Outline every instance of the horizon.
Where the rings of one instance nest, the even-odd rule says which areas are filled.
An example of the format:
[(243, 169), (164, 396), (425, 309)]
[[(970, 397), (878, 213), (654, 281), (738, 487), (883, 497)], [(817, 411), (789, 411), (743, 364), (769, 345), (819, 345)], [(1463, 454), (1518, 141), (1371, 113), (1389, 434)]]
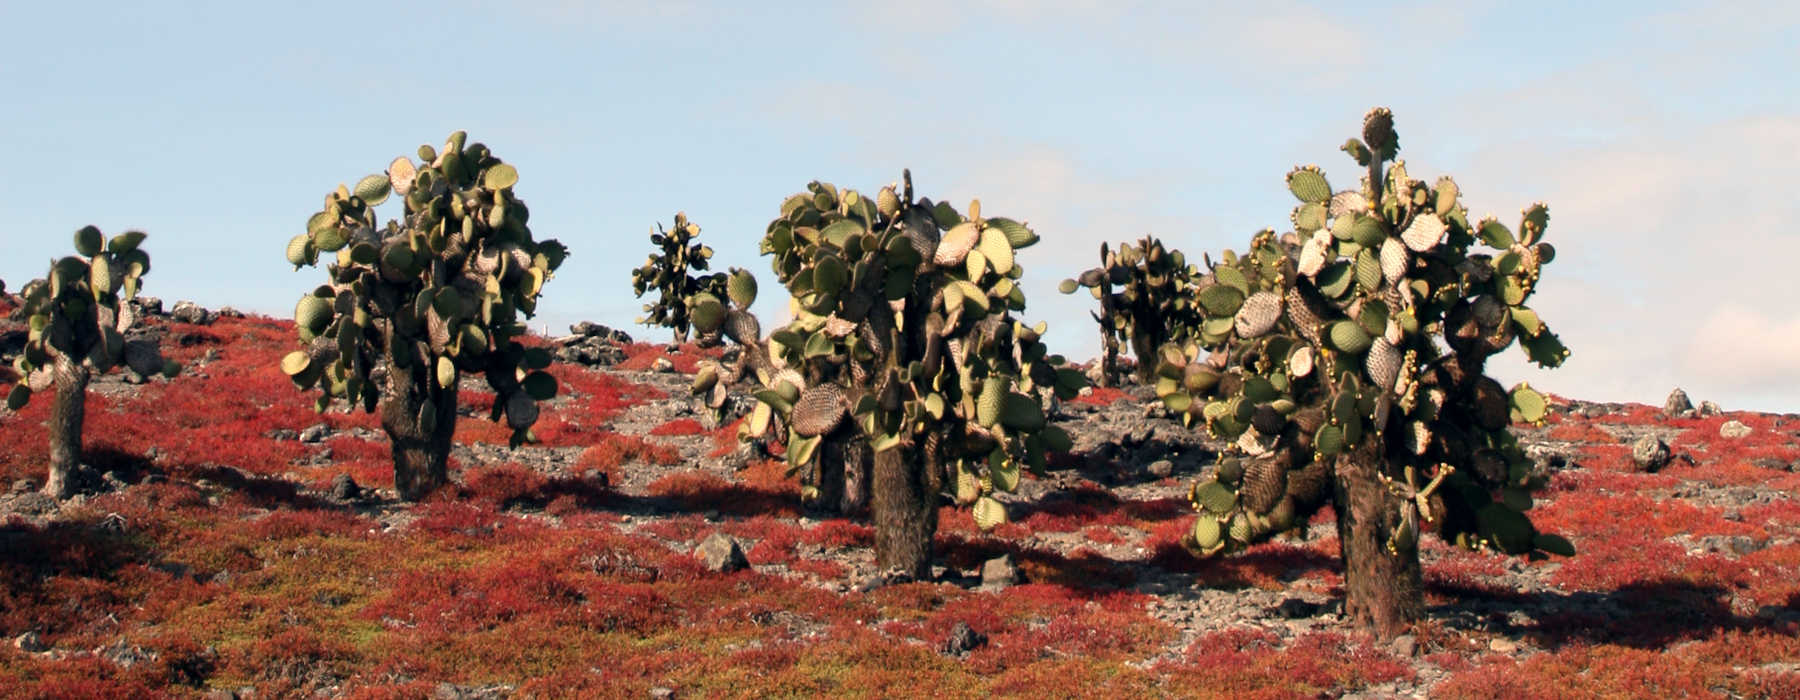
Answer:
[[(755, 243), (783, 198), (817, 179), (870, 194), (911, 168), (920, 195), (1030, 222), (1043, 242), (1021, 253), (1029, 322), (1048, 320), (1051, 350), (1083, 362), (1099, 354), (1090, 295), (1059, 295), (1056, 283), (1098, 263), (1096, 248), (1153, 235), (1192, 257), (1243, 246), (1257, 229), (1285, 230), (1292, 201), (1281, 179), (1295, 165), (1317, 163), (1342, 189), (1358, 170), (1337, 148), (1377, 104), (1395, 110), (1403, 158), (1415, 178), (1455, 177), (1474, 218), (1492, 213), (1510, 225), (1529, 203), (1550, 204), (1547, 241), (1559, 248), (1534, 305), (1574, 353), (1558, 371), (1528, 369), (1518, 351), (1497, 356), (1491, 374), (1572, 399), (1659, 404), (1674, 387), (1732, 410), (1795, 412), (1800, 364), (1800, 281), (1785, 268), (1800, 257), (1800, 204), (1782, 186), (1800, 172), (1800, 57), (1800, 8), (1772, 3), (1688, 7), (1667, 3), (1569, 8), (1467, 3), (1314, 8), (1292, 3), (1210, 7), (996, 2), (747, 9), (692, 1), (645, 6), (532, 1), (505, 7), (461, 1), (431, 8), (333, 6), (374, 30), (346, 42), (339, 13), (322, 8), (248, 7), (219, 3), (90, 11), (7, 2), (9, 24), (37, 28), (6, 47), (0, 84), (14, 99), (0, 126), (23, 142), (6, 172), (3, 278), (13, 292), (71, 250), (75, 229), (144, 230), (154, 265), (143, 294), (282, 317), (324, 274), (287, 265), (281, 251), (326, 194), (460, 128), (518, 168), (537, 239), (560, 238), (572, 251), (529, 326), (554, 336), (574, 321), (597, 321), (648, 342), (667, 342), (669, 330), (638, 325), (629, 274), (651, 250), (647, 234), (685, 210), (715, 251), (714, 269), (749, 268), (767, 291), (778, 287)], [(410, 37), (471, 36), (485, 31), (462, 52)], [(764, 293), (755, 310), (772, 321), (784, 295)], [(794, 32), (801, 21), (832, 32)]]

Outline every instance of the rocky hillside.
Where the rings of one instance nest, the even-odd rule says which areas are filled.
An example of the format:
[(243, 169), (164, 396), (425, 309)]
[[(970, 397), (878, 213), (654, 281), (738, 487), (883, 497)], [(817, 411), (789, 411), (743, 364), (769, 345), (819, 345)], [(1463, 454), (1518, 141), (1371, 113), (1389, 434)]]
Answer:
[[(537, 422), (538, 444), (507, 450), (507, 430), (484, 420), (493, 395), (466, 385), (453, 460), (459, 487), (416, 506), (394, 500), (386, 439), (372, 415), (315, 412), (276, 366), (294, 337), (290, 322), (178, 305), (149, 323), (185, 371), (174, 381), (108, 374), (89, 393), (85, 493), (61, 504), (42, 497), (46, 400), (0, 417), (0, 574), (0, 696), (691, 697), (842, 694), (888, 696), (1334, 696), (1531, 697), (1605, 695), (1797, 697), (1800, 682), (1800, 416), (1736, 412), (1674, 396), (1666, 407), (1560, 400), (1544, 426), (1516, 426), (1550, 483), (1533, 516), (1547, 530), (1571, 534), (1579, 556), (1542, 562), (1462, 551), (1434, 542), (1424, 548), (1431, 622), (1387, 645), (1357, 635), (1340, 620), (1335, 531), (1325, 512), (1303, 537), (1270, 542), (1228, 559), (1196, 560), (1177, 544), (1192, 523), (1188, 484), (1211, 468), (1217, 447), (1169, 420), (1145, 390), (1093, 390), (1058, 411), (1076, 446), (1005, 499), (1013, 522), (982, 534), (965, 511), (942, 511), (935, 580), (884, 586), (875, 576), (868, 524), (805, 511), (780, 459), (734, 441), (735, 423), (712, 425), (687, 397), (688, 376), (708, 350), (645, 345), (604, 327), (581, 323), (568, 337), (535, 339), (562, 360), (552, 370), (564, 389)], [(0, 320), (0, 356), (17, 350), (24, 327)], [(0, 389), (22, 379), (0, 369)]]

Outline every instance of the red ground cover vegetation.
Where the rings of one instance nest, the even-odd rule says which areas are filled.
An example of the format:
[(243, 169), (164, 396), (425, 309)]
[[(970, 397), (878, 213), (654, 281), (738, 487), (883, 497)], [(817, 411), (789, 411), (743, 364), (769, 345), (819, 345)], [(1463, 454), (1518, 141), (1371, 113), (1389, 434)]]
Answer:
[[(660, 685), (690, 697), (832, 695), (977, 697), (995, 695), (1307, 697), (1400, 687), (1439, 677), (1432, 697), (1701, 696), (1800, 696), (1800, 504), (1795, 473), (1766, 465), (1800, 460), (1800, 421), (1759, 414), (1663, 421), (1647, 406), (1596, 422), (1673, 427), (1676, 462), (1652, 475), (1634, 467), (1627, 445), (1584, 419), (1553, 419), (1547, 437), (1577, 444), (1533, 509), (1539, 528), (1569, 535), (1581, 554), (1539, 563), (1427, 544), (1427, 583), (1435, 617), (1417, 630), (1417, 660), (1363, 637), (1331, 630), (1285, 634), (1249, 621), (1191, 636), (1154, 613), (1161, 600), (1138, 589), (1148, 573), (1198, 588), (1342, 593), (1329, 512), (1316, 516), (1311, 539), (1280, 538), (1231, 557), (1198, 561), (1178, 546), (1194, 517), (1184, 498), (1128, 498), (1088, 482), (1010, 507), (1013, 522), (984, 534), (961, 508), (940, 511), (939, 563), (964, 573), (1001, 554), (1012, 554), (1027, 582), (992, 593), (931, 581), (840, 593), (875, 537), (867, 522), (807, 514), (781, 459), (756, 460), (737, 472), (684, 462), (670, 441), (699, 434), (704, 451), (736, 449), (735, 422), (707, 432), (697, 421), (674, 421), (643, 437), (617, 433), (612, 418), (663, 393), (602, 370), (555, 366), (562, 392), (534, 430), (543, 447), (578, 447), (570, 475), (546, 473), (525, 459), (456, 465), (459, 485), (412, 507), (359, 508), (327, 501), (314, 492), (342, 472), (369, 486), (392, 484), (386, 444), (373, 415), (316, 412), (275, 366), (293, 342), (290, 323), (251, 316), (202, 327), (169, 323), (169, 352), (189, 367), (179, 379), (137, 387), (134, 395), (90, 392), (87, 451), (94, 465), (155, 478), (91, 498), (47, 524), (0, 519), (0, 646), (0, 697), (124, 697), (195, 696), (250, 685), (260, 698), (329, 692), (365, 698), (430, 696), (440, 683), (513, 685), (525, 697), (641, 697)], [(0, 418), (0, 481), (42, 477), (46, 400)], [(689, 552), (714, 531), (743, 541), (752, 570), (709, 574)], [(505, 443), (484, 417), (491, 394), (465, 390), (459, 443)], [(938, 651), (959, 622), (987, 635), (987, 644), (955, 657)], [(617, 491), (630, 469), (669, 469), (637, 495)], [(319, 423), (332, 430), (319, 444), (270, 436)], [(1734, 442), (1717, 436), (1724, 419), (1741, 420), (1754, 432)], [(711, 352), (684, 346), (670, 357), (683, 372)], [(54, 651), (35, 655), (10, 642), (29, 631)], [(642, 344), (629, 353), (645, 370), (664, 349)], [(1495, 653), (1489, 642), (1506, 639), (1527, 651)], [(1527, 591), (1511, 583), (1522, 571), (1540, 583)]]

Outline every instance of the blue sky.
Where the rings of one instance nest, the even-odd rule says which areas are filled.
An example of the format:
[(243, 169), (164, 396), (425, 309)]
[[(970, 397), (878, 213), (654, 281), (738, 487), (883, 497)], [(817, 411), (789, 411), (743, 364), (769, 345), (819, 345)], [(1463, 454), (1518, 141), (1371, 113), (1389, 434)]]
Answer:
[[(1537, 199), (1551, 205), (1549, 239), (1560, 248), (1535, 305), (1576, 353), (1562, 370), (1541, 374), (1510, 358), (1492, 366), (1497, 375), (1577, 398), (1658, 402), (1673, 385), (1731, 408), (1800, 411), (1800, 228), (1800, 77), (1800, 13), (1789, 3), (1416, 3), (1184, 3), (982, 0), (881, 3), (554, 2), (69, 4), (1, 1), (0, 131), (11, 143), (0, 176), (0, 276), (14, 289), (68, 251), (75, 228), (145, 229), (155, 264), (144, 293), (284, 316), (324, 273), (287, 267), (281, 251), (328, 191), (460, 128), (518, 167), (535, 234), (567, 242), (574, 255), (548, 288), (535, 325), (559, 334), (569, 322), (590, 318), (656, 341), (667, 332), (635, 326), (628, 272), (649, 252), (648, 231), (686, 210), (724, 265), (746, 266), (776, 288), (755, 243), (782, 199), (814, 178), (872, 192), (910, 166), (920, 193), (1031, 222), (1045, 242), (1021, 254), (1032, 318), (1051, 322), (1053, 348), (1084, 359), (1098, 347), (1087, 298), (1057, 295), (1057, 281), (1095, 263), (1098, 244), (1153, 234), (1191, 254), (1242, 246), (1257, 228), (1284, 226), (1292, 202), (1280, 179), (1294, 164), (1319, 163), (1340, 187), (1355, 181), (1354, 165), (1336, 150), (1372, 105), (1396, 111), (1403, 155), (1415, 176), (1455, 175), (1473, 212), (1510, 220)], [(778, 306), (767, 292), (757, 308), (769, 319)]]

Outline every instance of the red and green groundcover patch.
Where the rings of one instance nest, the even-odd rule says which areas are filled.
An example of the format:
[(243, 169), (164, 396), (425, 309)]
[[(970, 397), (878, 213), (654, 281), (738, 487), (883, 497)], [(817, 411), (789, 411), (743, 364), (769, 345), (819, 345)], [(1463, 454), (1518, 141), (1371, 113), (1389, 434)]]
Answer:
[[(1337, 548), (1330, 522), (1316, 522), (1308, 539), (1271, 541), (1239, 556), (1199, 562), (1176, 544), (1191, 522), (1184, 475), (1115, 489), (1072, 467), (1103, 461), (1089, 455), (1059, 455), (1053, 496), (1013, 503), (1013, 522), (984, 535), (963, 511), (944, 509), (937, 544), (942, 580), (865, 588), (873, 536), (867, 523), (806, 513), (778, 459), (725, 464), (734, 426), (707, 427), (690, 415), (649, 426), (628, 419), (634, 408), (678, 403), (698, 350), (675, 352), (674, 374), (648, 371), (662, 346), (629, 345), (630, 360), (611, 370), (554, 365), (564, 391), (537, 422), (538, 444), (506, 452), (507, 431), (482, 419), (493, 396), (466, 390), (453, 467), (461, 486), (419, 504), (328, 497), (339, 474), (369, 488), (392, 488), (388, 448), (373, 415), (314, 412), (277, 366), (293, 335), (289, 323), (251, 316), (202, 327), (169, 322), (164, 347), (189, 369), (174, 381), (100, 387), (88, 394), (87, 462), (118, 476), (122, 486), (63, 505), (53, 516), (0, 515), (0, 697), (425, 697), (448, 691), (522, 697), (644, 697), (661, 688), (679, 697), (853, 696), (858, 697), (1318, 697), (1356, 692), (1443, 697), (1800, 697), (1800, 474), (1800, 417), (1741, 413), (1677, 420), (1634, 405), (1592, 419), (1564, 411), (1522, 435), (1563, 457), (1533, 516), (1545, 530), (1570, 534), (1580, 554), (1546, 563), (1427, 546), (1430, 621), (1396, 643), (1376, 643), (1337, 621)], [(43, 477), (46, 401), (0, 417), (0, 486)], [(691, 550), (715, 531), (738, 539), (752, 567), (730, 573), (709, 572)], [(1678, 459), (1654, 474), (1633, 465), (1628, 442), (1647, 431), (1663, 435)], [(1001, 588), (977, 586), (983, 561), (1010, 554), (1021, 582)], [(1138, 411), (1125, 393), (1083, 400)], [(1720, 437), (1727, 419), (1751, 428), (1746, 438)], [(307, 442), (290, 436), (322, 422), (326, 438)], [(983, 639), (951, 646), (965, 627)], [(0, 387), (19, 378), (0, 369)]]

